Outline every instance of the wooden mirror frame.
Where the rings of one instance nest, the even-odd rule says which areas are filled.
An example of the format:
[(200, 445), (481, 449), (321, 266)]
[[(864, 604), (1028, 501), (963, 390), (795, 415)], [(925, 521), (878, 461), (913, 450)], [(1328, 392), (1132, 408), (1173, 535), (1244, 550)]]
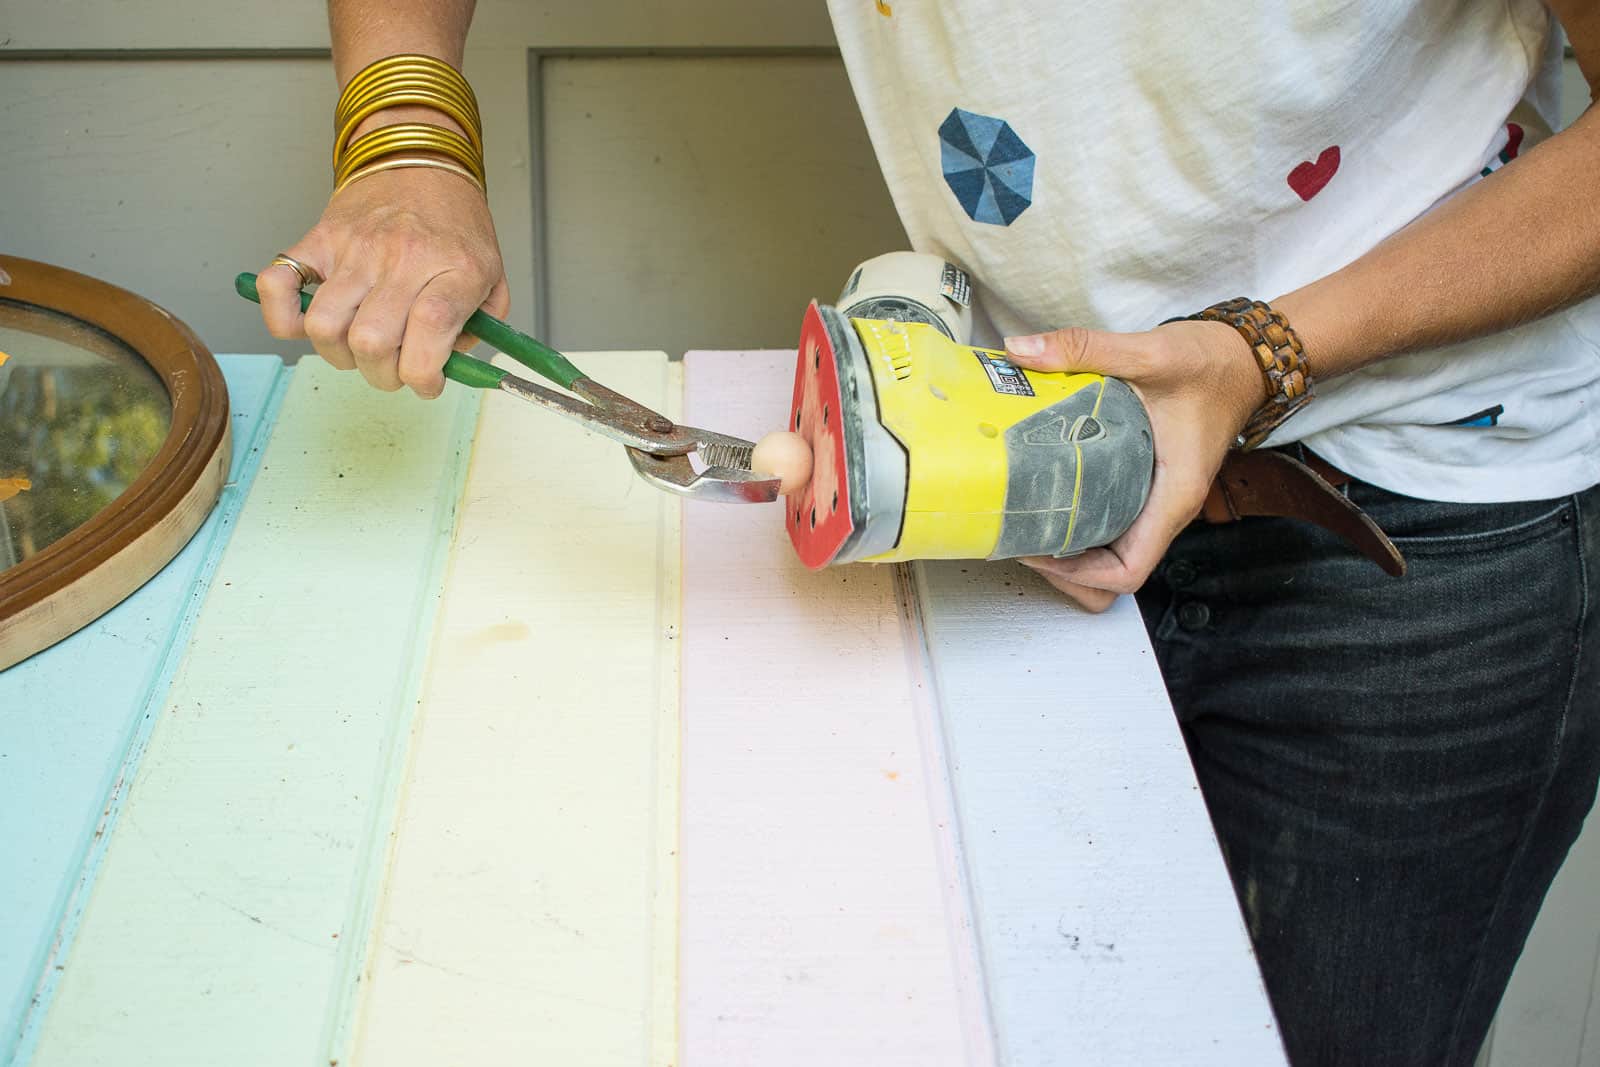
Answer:
[(40, 262), (0, 255), (0, 297), (61, 313), (104, 331), (134, 351), (161, 378), (171, 405), (171, 423), (165, 441), (136, 479), (115, 499), (90, 520), (36, 554), (0, 572), (0, 671), (68, 636), (114, 607), (171, 561), (203, 523), (220, 494), (229, 466), (231, 447), (227, 388), (216, 359), (187, 326), (151, 301), (93, 278)]

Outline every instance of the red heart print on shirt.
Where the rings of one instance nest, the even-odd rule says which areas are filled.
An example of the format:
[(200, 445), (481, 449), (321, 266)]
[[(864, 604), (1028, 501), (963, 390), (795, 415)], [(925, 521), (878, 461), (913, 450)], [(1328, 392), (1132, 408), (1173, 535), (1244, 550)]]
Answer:
[(1315, 162), (1302, 162), (1292, 169), (1287, 176), (1287, 183), (1303, 201), (1308, 201), (1318, 194), (1328, 183), (1340, 167), (1340, 148), (1336, 145), (1327, 148), (1320, 154)]

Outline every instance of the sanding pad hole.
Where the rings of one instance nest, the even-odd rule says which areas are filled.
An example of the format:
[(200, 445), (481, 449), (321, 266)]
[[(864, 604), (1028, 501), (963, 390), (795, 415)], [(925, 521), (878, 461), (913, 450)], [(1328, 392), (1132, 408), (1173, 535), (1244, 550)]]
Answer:
[(814, 530), (817, 524), (817, 515), (815, 507), (813, 507), (810, 514), (810, 527)]

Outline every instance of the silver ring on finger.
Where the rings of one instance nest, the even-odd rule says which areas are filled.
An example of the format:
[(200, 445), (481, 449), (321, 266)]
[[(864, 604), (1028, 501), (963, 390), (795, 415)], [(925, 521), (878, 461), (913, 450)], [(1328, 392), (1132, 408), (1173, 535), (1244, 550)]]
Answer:
[(271, 266), (286, 266), (295, 272), (299, 280), (299, 288), (303, 289), (309, 285), (322, 283), (325, 279), (315, 268), (283, 253), (278, 253), (271, 262)]

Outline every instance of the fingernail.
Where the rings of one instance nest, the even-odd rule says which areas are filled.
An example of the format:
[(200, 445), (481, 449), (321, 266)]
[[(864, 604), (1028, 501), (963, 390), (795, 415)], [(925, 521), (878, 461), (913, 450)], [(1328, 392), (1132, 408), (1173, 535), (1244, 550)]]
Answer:
[(1015, 355), (1026, 357), (1036, 357), (1043, 354), (1045, 346), (1044, 338), (1038, 334), (1029, 336), (1007, 337), (1004, 342), (1007, 351)]
[(1040, 562), (1032, 558), (1020, 558), (1016, 561), (1024, 566), (1037, 571), (1041, 566)]

